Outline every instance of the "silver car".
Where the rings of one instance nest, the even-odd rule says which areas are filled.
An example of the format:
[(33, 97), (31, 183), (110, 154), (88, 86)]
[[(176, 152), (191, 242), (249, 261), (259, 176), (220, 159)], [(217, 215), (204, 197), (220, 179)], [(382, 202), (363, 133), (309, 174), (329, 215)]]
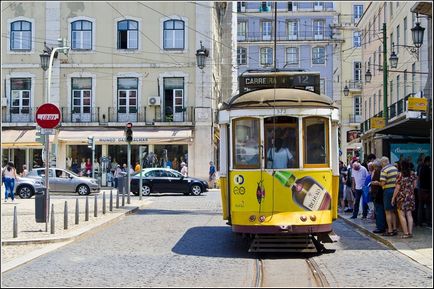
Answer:
[[(96, 193), (100, 192), (100, 187), (96, 179), (88, 177), (83, 177), (79, 176), (73, 172), (64, 169), (58, 168), (49, 168), (49, 187), (50, 191), (59, 192), (75, 192), (81, 195), (87, 195), (91, 193), (91, 192)], [(29, 172), (29, 177), (37, 176), (41, 177), (45, 177), (45, 168), (36, 168)]]
[(40, 193), (44, 192), (45, 188), (44, 183), (40, 178), (18, 177), (16, 182), (15, 185), (15, 195), (18, 195), (20, 198), (25, 199), (31, 198), (35, 193)]

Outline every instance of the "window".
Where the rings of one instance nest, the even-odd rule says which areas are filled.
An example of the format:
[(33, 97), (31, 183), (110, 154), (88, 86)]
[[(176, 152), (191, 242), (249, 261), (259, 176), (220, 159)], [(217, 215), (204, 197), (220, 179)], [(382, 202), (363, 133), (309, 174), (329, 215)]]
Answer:
[(238, 2), (237, 3), (237, 12), (246, 12), (246, 2), (240, 1)]
[(22, 51), (27, 51), (31, 50), (31, 46), (32, 26), (30, 22), (26, 21), (16, 21), (11, 23), (10, 47), (11, 50)]
[(371, 43), (371, 24), (369, 21), (368, 28), (368, 44)]
[(92, 49), (92, 22), (84, 20), (79, 20), (71, 23), (71, 49), (78, 50), (88, 50)]
[(320, 11), (324, 10), (324, 3), (322, 2), (315, 1), (314, 4), (314, 11)]
[(241, 168), (252, 168), (256, 169), (260, 167), (259, 151), (260, 137), (259, 139), (260, 129), (260, 124), (259, 119), (251, 118), (242, 118), (234, 121), (233, 132), (234, 147), (233, 151), (234, 153), (233, 160), (234, 164), (234, 168), (238, 169)]
[(259, 11), (262, 12), (270, 12), (271, 10), (271, 2), (269, 1), (265, 2), (260, 2), (260, 4)]
[(316, 40), (320, 40), (324, 39), (324, 29), (325, 21), (323, 20), (314, 20), (313, 23), (313, 29), (314, 39)]
[(298, 118), (295, 117), (279, 116), (277, 117), (269, 117), (264, 119), (265, 137), (265, 165), (267, 169), (278, 169), (299, 167), (298, 136)]
[(375, 116), (376, 112), (377, 104), (376, 105), (377, 101), (377, 96), (378, 95), (374, 94), (373, 99), (373, 113)]
[(118, 78), (117, 84), (118, 88), (118, 113), (137, 113), (137, 105), (138, 83), (138, 78), (130, 77), (132, 78)]
[(372, 72), (374, 76), (376, 75), (377, 67), (376, 62), (377, 58), (376, 51), (374, 51), (373, 60), (373, 68)]
[(354, 62), (354, 81), (357, 82), (361, 82), (362, 80), (362, 66), (361, 62)]
[(129, 20), (126, 20), (118, 22), (118, 44), (117, 48), (120, 49), (138, 49), (138, 23), (137, 21)]
[(298, 21), (296, 20), (291, 20), (289, 21), (288, 22), (288, 40), (297, 40), (298, 36)]
[(392, 51), (395, 49), (393, 44), (394, 42), (393, 37), (393, 33), (391, 33), (390, 36), (390, 46), (388, 47), (391, 47)]
[(361, 35), (359, 31), (357, 31), (353, 33), (353, 46), (354, 48), (361, 47)]
[(364, 118), (367, 119), (368, 119), (367, 110), (367, 100), (365, 100), (364, 105)]
[(390, 13), (390, 17), (392, 20), (393, 14), (393, 3), (391, 2), (389, 3)]
[(237, 48), (237, 61), (238, 65), (247, 65), (247, 49), (242, 47), (238, 47), (240, 48)]
[(357, 23), (363, 14), (363, 5), (354, 5), (353, 8), (354, 9), (353, 16), (354, 23)]
[(237, 27), (237, 34), (238, 40), (245, 40), (246, 38), (247, 27), (247, 23), (245, 22), (238, 22)]
[(408, 79), (407, 70), (404, 70), (404, 95), (402, 96), (406, 97), (408, 93), (407, 92), (407, 85)]
[(396, 53), (399, 53), (400, 37), (400, 25), (397, 25), (396, 32), (396, 42), (397, 46), (395, 46), (396, 48)]
[(296, 2), (290, 1), (288, 1), (288, 11), (297, 11), (297, 7)]
[(271, 40), (272, 28), (272, 22), (270, 21), (266, 21), (262, 22), (262, 39), (265, 40)]
[(304, 153), (304, 161), (305, 167), (324, 167), (328, 165), (328, 121), (326, 118), (316, 117), (308, 117), (303, 119)]
[(299, 62), (298, 52), (298, 48), (296, 47), (288, 47), (290, 48), (286, 48), (286, 64), (290, 65), (293, 64), (298, 64)]
[(371, 116), (371, 97), (369, 97), (368, 112), (368, 118), (372, 117)]
[(361, 96), (355, 96), (354, 99), (354, 115), (359, 116), (361, 115)]
[(184, 49), (185, 45), (184, 44), (184, 34), (185, 26), (184, 21), (180, 20), (168, 20), (164, 22), (163, 43), (163, 48), (166, 49), (171, 49), (180, 50)]
[(416, 65), (414, 62), (412, 65), (412, 94), (415, 94), (416, 92)]
[(397, 101), (400, 100), (400, 76), (399, 74), (396, 78), (396, 87)]
[(325, 64), (325, 48), (323, 47), (315, 47), (313, 48), (312, 49), (312, 63), (315, 64)]
[(266, 47), (260, 49), (260, 64), (265, 66), (272, 65), (273, 61), (273, 49), (268, 47)]
[(91, 113), (92, 101), (91, 96), (92, 98), (92, 78), (72, 78), (72, 112), (80, 114), (87, 113)]
[(381, 93), (381, 89), (379, 89), (378, 92), (378, 109), (379, 113), (381, 111), (382, 97)]
[(164, 121), (172, 121), (179, 122), (184, 121), (184, 77), (172, 77), (163, 79), (164, 89), (164, 101), (163, 105), (164, 113)]
[(11, 113), (16, 114), (28, 114), (30, 111), (30, 104), (31, 82), (31, 78), (11, 78)]
[(404, 21), (403, 24), (403, 32), (404, 30), (403, 37), (403, 45), (407, 45), (407, 26), (408, 28), (407, 23), (407, 17), (405, 17), (403, 21)]
[(390, 83), (390, 98), (392, 104), (393, 102), (393, 96), (394, 98), (393, 93), (393, 80), (391, 80)]
[(325, 79), (321, 78), (323, 79), (320, 79), (320, 93), (325, 95), (326, 94), (325, 83)]

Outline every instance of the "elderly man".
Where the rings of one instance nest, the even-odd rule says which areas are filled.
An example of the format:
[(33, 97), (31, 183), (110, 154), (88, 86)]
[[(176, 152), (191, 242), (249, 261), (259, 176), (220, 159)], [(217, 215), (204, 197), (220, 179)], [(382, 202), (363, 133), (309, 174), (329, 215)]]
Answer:
[(383, 195), (384, 207), (386, 215), (388, 230), (384, 235), (389, 236), (397, 235), (397, 228), (395, 211), (395, 207), (391, 203), (392, 197), (394, 192), (398, 170), (395, 166), (391, 165), (387, 157), (383, 156), (380, 160), (382, 168), (380, 175), (380, 181), (375, 181), (370, 184), (381, 185), (383, 189)]
[[(355, 202), (353, 212), (352, 219), (356, 219), (358, 215), (359, 210), (360, 202), (363, 192), (363, 187), (365, 183), (365, 181), (368, 175), (368, 170), (357, 161), (354, 161), (352, 165), (352, 171), (353, 185), (352, 189), (354, 193), (355, 197)], [(362, 218), (367, 218), (368, 208), (367, 204), (366, 204), (362, 206)]]

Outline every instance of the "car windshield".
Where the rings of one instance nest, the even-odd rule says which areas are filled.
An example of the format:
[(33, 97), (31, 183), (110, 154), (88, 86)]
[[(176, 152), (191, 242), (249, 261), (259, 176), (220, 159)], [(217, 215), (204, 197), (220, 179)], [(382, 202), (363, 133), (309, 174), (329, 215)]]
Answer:
[[(142, 170), (142, 177), (182, 177), (182, 173), (181, 175), (178, 171), (170, 169), (151, 169), (147, 168)], [(131, 176), (140, 176), (140, 172), (136, 172), (138, 173), (135, 173)]]

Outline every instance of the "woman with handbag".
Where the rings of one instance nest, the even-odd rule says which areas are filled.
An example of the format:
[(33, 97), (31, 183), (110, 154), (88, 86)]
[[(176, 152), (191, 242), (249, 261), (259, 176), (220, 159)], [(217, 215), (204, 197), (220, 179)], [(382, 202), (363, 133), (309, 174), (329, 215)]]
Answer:
[(14, 193), (15, 181), (17, 180), (17, 176), (15, 167), (13, 162), (8, 162), (7, 166), (3, 169), (2, 177), (5, 187), (5, 203), (10, 195), (13, 203), (14, 201)]

